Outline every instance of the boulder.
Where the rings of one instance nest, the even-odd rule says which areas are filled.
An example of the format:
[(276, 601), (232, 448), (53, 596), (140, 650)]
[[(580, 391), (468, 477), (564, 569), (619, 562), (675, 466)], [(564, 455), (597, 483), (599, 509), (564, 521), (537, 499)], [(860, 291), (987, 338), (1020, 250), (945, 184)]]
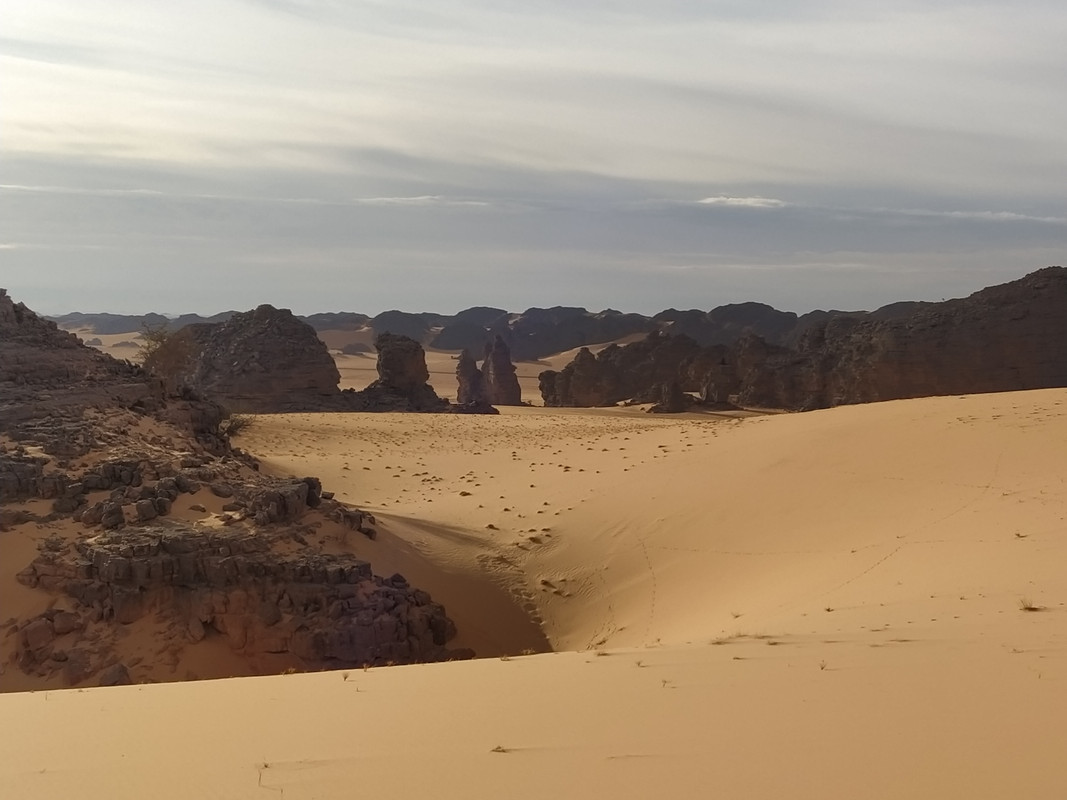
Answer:
[(106, 668), (100, 673), (98, 685), (103, 686), (131, 685), (133, 682), (131, 678), (127, 667), (123, 663), (118, 663)]
[(237, 313), (223, 323), (187, 325), (169, 337), (154, 359), (145, 363), (148, 367), (157, 366), (178, 385), (217, 402), (234, 412), (264, 413), (316, 409), (339, 394), (339, 372), (327, 348), (311, 326), (295, 317), (290, 310), (261, 305), (253, 311)]

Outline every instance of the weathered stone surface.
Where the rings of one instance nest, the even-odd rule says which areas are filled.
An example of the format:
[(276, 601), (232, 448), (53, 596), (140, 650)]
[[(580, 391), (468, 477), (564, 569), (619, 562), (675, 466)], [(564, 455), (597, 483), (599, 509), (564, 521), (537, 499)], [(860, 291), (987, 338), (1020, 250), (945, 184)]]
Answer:
[(340, 376), (332, 357), (311, 326), (295, 317), (288, 309), (277, 309), (269, 305), (261, 305), (253, 311), (238, 313), (223, 323), (189, 325), (174, 333), (161, 349), (157, 361), (167, 362), (166, 371), (174, 374), (179, 385), (184, 385), (236, 412), (276, 412), (318, 408), (325, 399), (337, 397)]
[(364, 390), (341, 392), (338, 410), (369, 411), (428, 412), (449, 411), (448, 401), (440, 398), (428, 383), (429, 374), (425, 361), (425, 353), (420, 343), (408, 337), (390, 333), (383, 333), (376, 338), (375, 345), (378, 352), (377, 367), (379, 378)]
[(41, 318), (21, 303), (15, 304), (4, 289), (0, 289), (0, 430), (74, 406), (113, 405), (124, 408), (138, 408), (148, 411), (158, 408), (163, 400), (162, 385), (149, 379), (139, 367), (119, 361), (84, 345), (72, 334), (59, 330), (55, 323)]
[(511, 360), (509, 348), (500, 335), (494, 338), (492, 345), (487, 346), (482, 370), (487, 398), (490, 403), (496, 405), (521, 405), (521, 390), (516, 374), (516, 369)]
[(483, 373), (478, 367), (476, 361), (467, 349), (463, 349), (458, 358), (456, 366), (456, 374), (458, 386), (457, 391), (457, 402), (461, 405), (476, 403), (489, 403)]
[(106, 686), (129, 685), (133, 683), (126, 665), (119, 663), (106, 668), (100, 673), (98, 684), (100, 686)]
[[(401, 663), (456, 657), (444, 647), (456, 632), (441, 606), (397, 574), (385, 580), (372, 574), (369, 564), (349, 556), (308, 552), (292, 555), (280, 555), (266, 536), (240, 531), (211, 533), (180, 527), (149, 527), (122, 534), (107, 533), (78, 541), (73, 549), (44, 552), (29, 567), (35, 579), (53, 578), (56, 589), (66, 592), (85, 612), (100, 607), (102, 619), (128, 625), (149, 614), (179, 616), (190, 641), (200, 641), (211, 627), (226, 636), (232, 648), (248, 653), (293, 653), (306, 661), (309, 668), (394, 662)], [(29, 671), (49, 657), (56, 636), (72, 632), (82, 625), (77, 613), (57, 612), (52, 621), (42, 616), (25, 625), (20, 634), (20, 664)], [(77, 683), (95, 670), (73, 650), (64, 669), (72, 672), (70, 683)]]
[(385, 390), (402, 395), (411, 394), (426, 384), (429, 379), (429, 374), (425, 361), (425, 353), (420, 343), (405, 336), (388, 333), (384, 333), (376, 337), (375, 344), (377, 352), (377, 369), (379, 377), (376, 385)]

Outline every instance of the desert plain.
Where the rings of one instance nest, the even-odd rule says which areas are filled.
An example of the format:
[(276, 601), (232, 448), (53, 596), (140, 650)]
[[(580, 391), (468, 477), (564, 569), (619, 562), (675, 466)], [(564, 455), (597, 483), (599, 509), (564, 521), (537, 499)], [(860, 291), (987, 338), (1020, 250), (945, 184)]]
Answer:
[[(234, 442), (259, 458), (266, 473), (319, 476), (338, 498), (375, 514), (377, 539), (326, 524), (317, 545), (366, 558), (378, 574), (401, 573), (444, 605), (459, 630), (454, 646), (474, 648), (477, 660), (326, 672), (231, 678), (225, 651), (197, 651), (197, 682), (147, 660), (132, 671), (136, 685), (0, 694), (0, 783), (6, 797), (309, 798), (387, 793), (400, 797), (1064, 797), (1067, 680), (1067, 389), (887, 401), (797, 414), (644, 414), (642, 409), (508, 408), (499, 416), (368, 414), (261, 414)], [(12, 578), (32, 555), (34, 531), (0, 534), (0, 608), (17, 608), (40, 599)]]

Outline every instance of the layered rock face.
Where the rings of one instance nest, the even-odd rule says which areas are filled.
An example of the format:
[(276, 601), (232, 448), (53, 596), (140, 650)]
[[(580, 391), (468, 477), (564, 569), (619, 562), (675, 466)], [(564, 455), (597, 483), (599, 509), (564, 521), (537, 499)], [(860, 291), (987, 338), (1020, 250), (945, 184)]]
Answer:
[[(54, 541), (18, 577), (25, 585), (63, 592), (76, 602), (72, 611), (41, 615), (20, 627), (17, 660), (24, 671), (63, 669), (71, 685), (99, 670), (104, 661), (79, 648), (75, 637), (61, 638), (102, 621), (126, 626), (150, 615), (160, 615), (177, 621), (190, 644), (200, 641), (212, 630), (225, 636), (231, 648), (249, 655), (260, 653), (291, 653), (312, 669), (372, 664), (425, 662), (465, 655), (448, 651), (444, 645), (455, 635), (454, 625), (427, 593), (411, 588), (400, 575), (386, 579), (372, 575), (370, 565), (351, 556), (314, 553), (281, 556), (266, 537), (239, 531), (213, 533), (178, 527), (145, 526), (133, 532), (103, 534), (76, 542), (73, 547)], [(61, 646), (66, 651), (58, 661), (52, 657)]]
[(288, 310), (262, 305), (252, 311), (234, 314), (228, 321), (218, 324), (200, 324), (187, 326), (173, 335), (165, 346), (185, 365), (178, 370), (184, 382), (233, 411), (263, 413), (313, 409), (339, 394), (340, 374), (325, 344), (320, 340), (311, 326), (299, 320)]
[(648, 340), (617, 349), (607, 348), (595, 357), (585, 350), (561, 372), (541, 373), (541, 390), (546, 405), (607, 405), (629, 398), (639, 401), (658, 401), (657, 388), (676, 380), (683, 391), (698, 392), (708, 402), (736, 402), (746, 406), (803, 410), (847, 404), (925, 396), (1032, 389), (1067, 386), (1067, 270), (1052, 266), (1014, 282), (981, 290), (967, 298), (937, 303), (897, 304), (870, 314), (863, 313), (808, 315), (790, 336), (796, 340), (793, 347), (778, 346), (751, 334), (728, 346), (718, 345), (702, 348), (686, 337), (650, 336)]
[(511, 360), (509, 348), (501, 336), (496, 336), (491, 346), (487, 346), (482, 369), (488, 401), (495, 405), (521, 405), (521, 390), (516, 373), (516, 369)]

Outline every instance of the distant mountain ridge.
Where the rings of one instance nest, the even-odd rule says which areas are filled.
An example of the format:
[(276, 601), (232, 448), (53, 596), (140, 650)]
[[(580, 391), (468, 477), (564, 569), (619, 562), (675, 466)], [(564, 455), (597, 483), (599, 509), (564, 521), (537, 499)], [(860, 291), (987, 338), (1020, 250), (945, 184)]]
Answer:
[[(902, 300), (871, 311), (819, 310), (800, 315), (755, 302), (721, 305), (708, 311), (667, 309), (651, 316), (608, 309), (595, 313), (581, 307), (557, 306), (547, 308), (531, 307), (518, 314), (494, 307), (477, 306), (449, 315), (426, 312), (387, 311), (374, 316), (353, 312), (328, 312), (296, 317), (319, 331), (370, 329), (374, 337), (385, 333), (406, 336), (434, 349), (458, 351), (465, 349), (481, 358), (498, 336), (506, 343), (515, 361), (533, 361), (580, 347), (608, 343), (627, 337), (659, 331), (673, 335), (684, 335), (700, 346), (729, 345), (751, 335), (771, 345), (796, 349), (810, 332), (836, 319), (869, 322), (903, 319), (937, 304)], [(126, 333), (164, 324), (176, 330), (191, 324), (225, 322), (238, 312), (227, 311), (208, 317), (188, 313), (172, 319), (153, 312), (141, 316), (78, 312), (48, 318), (67, 329), (85, 328), (99, 335)]]

